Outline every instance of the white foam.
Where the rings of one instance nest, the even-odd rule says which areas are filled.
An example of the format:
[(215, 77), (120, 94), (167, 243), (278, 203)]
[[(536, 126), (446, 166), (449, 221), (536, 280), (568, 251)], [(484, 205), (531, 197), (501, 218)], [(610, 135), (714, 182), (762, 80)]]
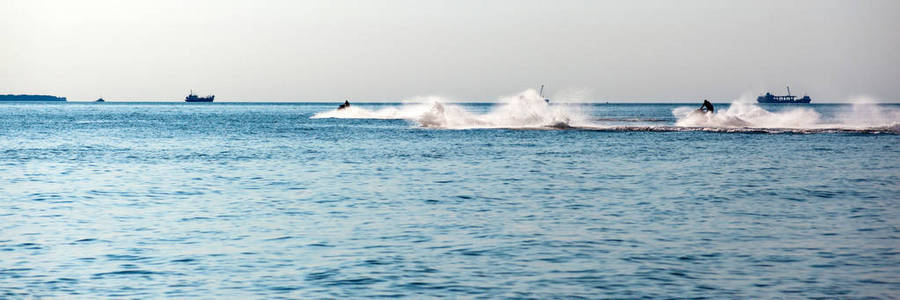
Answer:
[(371, 110), (357, 105), (352, 105), (348, 108), (317, 113), (312, 118), (381, 119), (400, 119), (412, 121), (423, 127), (449, 129), (497, 128), (523, 129), (570, 128), (593, 130), (638, 131), (668, 131), (699, 130), (722, 132), (838, 132), (851, 131), (900, 132), (900, 109), (879, 105), (867, 97), (851, 100), (852, 105), (826, 119), (810, 107), (796, 107), (776, 112), (768, 111), (755, 104), (755, 98), (746, 95), (735, 101), (726, 109), (721, 109), (713, 113), (696, 112), (696, 106), (675, 108), (672, 112), (677, 119), (674, 125), (654, 125), (616, 126), (591, 123), (593, 119), (583, 112), (581, 104), (549, 104), (542, 99), (536, 90), (530, 89), (521, 93), (498, 99), (497, 104), (484, 113), (474, 112), (461, 105), (453, 104), (441, 97), (421, 97), (408, 100), (402, 105)]
[(371, 110), (355, 105), (342, 109), (338, 109), (317, 113), (311, 117), (312, 119), (324, 118), (355, 119), (411, 119), (415, 118), (428, 110), (428, 106), (421, 104), (415, 105), (405, 105), (401, 107), (388, 107), (375, 110)]
[(809, 107), (798, 107), (776, 112), (768, 111), (742, 97), (731, 104), (727, 109), (718, 111), (714, 113), (704, 113), (696, 111), (694, 107), (680, 107), (673, 110), (673, 114), (677, 120), (674, 125), (684, 127), (725, 128), (759, 128), (770, 129), (774, 128), (791, 129), (845, 129), (852, 130), (876, 128), (896, 128), (900, 122), (900, 110), (878, 105), (869, 99), (863, 100), (856, 100), (849, 110), (839, 112), (835, 119), (824, 119), (821, 114)]
[(312, 118), (357, 118), (380, 119), (404, 119), (414, 121), (424, 127), (451, 129), (497, 128), (536, 128), (582, 126), (589, 125), (588, 119), (582, 112), (579, 105), (552, 105), (545, 102), (535, 90), (530, 89), (521, 93), (499, 99), (499, 104), (486, 113), (478, 113), (470, 111), (462, 106), (448, 103), (437, 97), (431, 97), (419, 99), (420, 103), (408, 103), (398, 107), (391, 107), (374, 110), (370, 110), (357, 106), (352, 106), (346, 109), (323, 112), (315, 114)]
[(847, 110), (838, 113), (836, 122), (845, 126), (861, 128), (883, 127), (900, 128), (900, 109), (892, 109), (877, 104), (873, 99), (866, 97), (860, 97), (853, 100), (852, 106)]

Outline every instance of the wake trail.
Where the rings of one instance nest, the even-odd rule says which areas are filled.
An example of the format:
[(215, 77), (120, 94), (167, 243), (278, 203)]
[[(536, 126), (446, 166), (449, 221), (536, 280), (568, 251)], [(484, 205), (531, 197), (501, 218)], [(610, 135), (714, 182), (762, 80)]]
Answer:
[(370, 110), (355, 106), (345, 109), (328, 111), (315, 114), (312, 118), (346, 118), (369, 119), (402, 119), (414, 121), (423, 127), (449, 129), (504, 128), (538, 129), (543, 128), (567, 128), (575, 126), (587, 126), (591, 124), (578, 106), (568, 105), (550, 105), (534, 90), (530, 89), (519, 94), (499, 99), (499, 103), (486, 113), (480, 113), (472, 112), (460, 105), (443, 103), (440, 98), (429, 98), (424, 103), (408, 104), (398, 107), (391, 107), (374, 110)]
[(868, 99), (855, 100), (850, 108), (838, 112), (834, 117), (826, 118), (811, 108), (807, 107), (797, 107), (777, 112), (768, 111), (757, 105), (744, 99), (739, 99), (731, 104), (727, 109), (712, 113), (702, 113), (691, 107), (681, 107), (674, 109), (672, 113), (676, 118), (675, 126), (683, 128), (699, 128), (711, 131), (730, 131), (753, 130), (773, 132), (877, 132), (900, 133), (900, 110), (879, 105)]
[[(855, 100), (852, 106), (839, 112), (834, 116), (826, 118), (810, 107), (797, 107), (777, 112), (767, 111), (745, 97), (732, 102), (728, 108), (711, 113), (698, 112), (695, 107), (680, 107), (673, 109), (672, 113), (677, 120), (672, 124), (659, 124), (665, 119), (653, 118), (606, 118), (589, 116), (580, 105), (549, 104), (532, 88), (521, 93), (499, 99), (497, 105), (482, 113), (470, 111), (461, 105), (449, 104), (437, 97), (421, 99), (417, 102), (394, 107), (371, 109), (356, 106), (317, 113), (310, 118), (367, 119), (399, 119), (412, 121), (425, 128), (451, 129), (479, 129), (486, 128), (519, 129), (566, 129), (600, 131), (635, 131), (668, 132), (694, 131), (760, 133), (832, 133), (847, 132), (900, 134), (900, 110), (880, 105), (868, 99)], [(613, 121), (634, 124), (606, 125), (594, 122)]]

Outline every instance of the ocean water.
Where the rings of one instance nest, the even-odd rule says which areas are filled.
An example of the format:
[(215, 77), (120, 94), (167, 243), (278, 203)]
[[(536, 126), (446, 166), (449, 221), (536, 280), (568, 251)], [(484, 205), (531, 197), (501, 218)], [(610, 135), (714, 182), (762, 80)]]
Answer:
[(370, 297), (463, 298), (899, 298), (900, 289), (900, 105), (756, 105), (748, 103), (717, 104), (716, 114), (696, 114), (694, 104), (546, 104), (528, 92), (489, 104), (451, 104), (432, 99), (415, 103), (357, 104), (337, 112), (337, 103), (0, 103), (0, 298), (366, 298)]

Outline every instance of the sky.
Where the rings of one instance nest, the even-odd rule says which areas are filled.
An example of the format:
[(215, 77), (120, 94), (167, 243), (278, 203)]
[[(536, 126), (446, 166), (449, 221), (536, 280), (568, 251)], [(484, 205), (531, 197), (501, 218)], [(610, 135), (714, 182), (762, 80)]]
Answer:
[(795, 95), (807, 93), (817, 102), (846, 102), (854, 97), (867, 96), (881, 102), (900, 102), (900, 0), (827, 1), (528, 1), (383, 1), (191, 0), (77, 1), (0, 0), (0, 94), (51, 94), (76, 100), (153, 101), (180, 101), (192, 89), (200, 95), (215, 94), (217, 101), (393, 101), (423, 96), (439, 96), (458, 101), (487, 101), (545, 85), (547, 94), (555, 100), (578, 102), (690, 102), (700, 98), (721, 101), (771, 91), (782, 95), (787, 84)]

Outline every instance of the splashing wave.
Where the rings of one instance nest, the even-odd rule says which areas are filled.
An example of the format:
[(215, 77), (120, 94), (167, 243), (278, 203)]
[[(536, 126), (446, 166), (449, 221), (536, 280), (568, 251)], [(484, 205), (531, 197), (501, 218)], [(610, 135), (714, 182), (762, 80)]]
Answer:
[(703, 113), (689, 107), (680, 107), (673, 110), (673, 114), (677, 119), (674, 126), (692, 128), (703, 128), (732, 130), (741, 129), (769, 131), (804, 132), (840, 132), (853, 131), (876, 132), (900, 132), (900, 110), (890, 108), (878, 105), (869, 99), (854, 100), (850, 108), (837, 114), (835, 118), (826, 118), (811, 108), (805, 107), (794, 108), (778, 112), (770, 112), (752, 103), (740, 100), (733, 102), (727, 109), (714, 113)]
[(612, 131), (700, 131), (723, 132), (800, 133), (852, 132), (875, 133), (900, 133), (900, 110), (882, 106), (868, 99), (855, 100), (851, 107), (831, 118), (824, 118), (821, 114), (809, 107), (799, 107), (777, 112), (768, 111), (744, 98), (734, 101), (728, 108), (712, 113), (699, 112), (693, 107), (679, 107), (672, 111), (677, 121), (672, 125), (640, 124), (620, 126), (602, 125), (593, 122), (609, 120), (643, 123), (662, 122), (662, 119), (617, 119), (589, 117), (579, 105), (549, 104), (534, 90), (527, 90), (521, 93), (499, 99), (499, 103), (486, 113), (471, 112), (461, 105), (450, 104), (437, 97), (425, 98), (416, 103), (371, 110), (358, 106), (316, 113), (312, 118), (383, 119), (406, 119), (417, 123), (422, 127), (448, 129), (500, 128), (517, 129), (566, 129)]
[(536, 91), (531, 89), (516, 95), (500, 98), (500, 104), (487, 113), (480, 114), (469, 111), (459, 105), (443, 103), (440, 99), (434, 98), (428, 99), (423, 103), (405, 105), (397, 108), (392, 107), (375, 110), (370, 110), (356, 106), (345, 109), (328, 111), (316, 114), (311, 118), (361, 118), (384, 119), (405, 119), (414, 121), (424, 127), (450, 129), (497, 128), (565, 128), (590, 125), (587, 118), (576, 105), (551, 105), (544, 101)]

